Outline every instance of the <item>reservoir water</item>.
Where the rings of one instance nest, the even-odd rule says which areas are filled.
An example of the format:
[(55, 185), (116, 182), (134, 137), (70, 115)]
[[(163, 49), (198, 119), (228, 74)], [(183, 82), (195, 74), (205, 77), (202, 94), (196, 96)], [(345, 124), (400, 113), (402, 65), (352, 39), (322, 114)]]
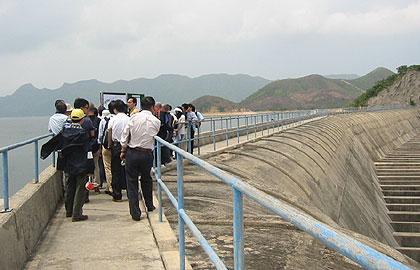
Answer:
[[(27, 140), (41, 135), (48, 134), (48, 124), (49, 116), (43, 116), (39, 117), (12, 117), (0, 118), (0, 147), (6, 146)], [(9, 197), (14, 194), (24, 186), (35, 178), (34, 157), (34, 143), (12, 150), (8, 152), (9, 189)], [(50, 156), (47, 160), (39, 160), (39, 170), (40, 172), (52, 164), (52, 160)], [(3, 198), (3, 166), (0, 166), (0, 198)], [(44, 143), (49, 139), (45, 139), (39, 142), (39, 149), (43, 143)], [(4, 206), (0, 205), (0, 209)]]

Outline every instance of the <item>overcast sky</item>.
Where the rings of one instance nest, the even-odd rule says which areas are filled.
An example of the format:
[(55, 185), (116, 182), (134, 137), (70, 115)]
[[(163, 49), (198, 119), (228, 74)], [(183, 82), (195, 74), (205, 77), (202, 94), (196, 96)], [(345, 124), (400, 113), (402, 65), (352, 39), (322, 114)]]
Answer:
[(32, 83), (39, 88), (57, 89), (63, 84), (89, 79), (111, 82), (121, 79), (128, 80), (141, 77), (153, 78), (161, 74), (179, 74), (195, 77), (206, 74), (219, 73), (237, 74), (242, 73), (274, 80), (315, 74), (327, 74), (352, 73), (363, 75), (381, 65), (394, 71), (400, 65), (420, 64), (420, 1), (400, 0), (295, 0), (291, 1), (273, 0), (156, 0), (152, 1), (132, 0), (91, 0), (87, 1), (75, 0), (0, 0), (0, 96), (12, 94), (21, 84)]

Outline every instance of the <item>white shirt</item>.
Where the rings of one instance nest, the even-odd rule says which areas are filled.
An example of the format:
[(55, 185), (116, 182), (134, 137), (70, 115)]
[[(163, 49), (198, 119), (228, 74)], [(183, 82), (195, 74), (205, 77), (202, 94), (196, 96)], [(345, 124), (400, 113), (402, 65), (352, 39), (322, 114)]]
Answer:
[(177, 131), (178, 135), (183, 135), (181, 134), (185, 135), (185, 127), (184, 129), (185, 123), (185, 116), (186, 115), (182, 114), (179, 119), (179, 121)]
[(159, 131), (161, 123), (159, 119), (154, 116), (149, 110), (143, 110), (139, 113), (137, 113), (130, 117), (128, 122), (122, 134), (120, 144), (121, 142), (122, 147), (127, 147), (133, 148), (138, 147), (154, 150), (154, 136), (156, 136)]
[[(102, 142), (105, 132), (108, 132), (109, 124), (108, 122), (108, 125), (107, 130), (105, 130), (106, 120), (105, 118), (102, 118), (99, 125), (98, 132), (98, 143), (101, 144), (102, 144)], [(111, 114), (106, 117), (109, 118), (109, 122), (114, 115), (115, 114)]]
[(111, 129), (112, 131), (112, 141), (116, 141), (120, 142), (121, 140), (121, 135), (123, 131), (126, 126), (128, 121), (130, 118), (124, 113), (117, 113), (115, 116), (110, 119), (108, 125), (108, 129)]
[(64, 124), (66, 121), (68, 117), (67, 115), (60, 113), (56, 113), (50, 117), (48, 126), (48, 130), (54, 134), (55, 135), (57, 135), (63, 128)]

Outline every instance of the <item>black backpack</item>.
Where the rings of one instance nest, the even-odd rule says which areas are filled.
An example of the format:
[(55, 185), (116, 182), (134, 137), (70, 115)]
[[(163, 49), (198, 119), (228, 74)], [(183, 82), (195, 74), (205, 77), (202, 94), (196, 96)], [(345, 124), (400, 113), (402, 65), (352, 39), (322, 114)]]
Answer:
[(105, 124), (103, 137), (102, 138), (102, 144), (105, 149), (109, 149), (108, 144), (109, 140), (108, 135), (108, 130), (107, 132), (108, 126), (108, 124), (110, 119), (109, 117), (105, 117), (106, 124)]

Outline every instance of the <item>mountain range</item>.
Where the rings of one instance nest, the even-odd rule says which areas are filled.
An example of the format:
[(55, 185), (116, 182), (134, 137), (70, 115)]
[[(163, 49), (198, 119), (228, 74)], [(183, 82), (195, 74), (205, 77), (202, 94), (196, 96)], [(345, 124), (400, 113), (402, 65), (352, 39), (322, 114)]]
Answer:
[[(71, 104), (76, 97), (83, 97), (98, 105), (100, 92), (117, 92), (140, 93), (153, 96), (155, 100), (175, 106), (187, 102), (192, 102), (201, 112), (218, 111), (222, 112), (252, 110), (252, 111), (265, 110), (327, 108), (342, 107), (374, 85), (376, 81), (395, 73), (385, 68), (378, 68), (362, 77), (353, 74), (327, 75), (336, 79), (330, 79), (323, 76), (314, 74), (300, 78), (288, 79), (273, 81), (260, 77), (255, 77), (243, 74), (234, 75), (222, 74), (215, 74), (205, 75), (195, 78), (173, 74), (161, 75), (153, 79), (140, 78), (128, 81), (121, 80), (111, 83), (106, 83), (95, 80), (80, 81), (75, 83), (66, 83), (58, 89), (39, 89), (30, 84), (26, 84), (18, 88), (12, 95), (0, 98), (0, 113), (1, 117), (14, 116), (34, 116), (51, 115), (54, 111), (54, 100), (62, 99)], [(355, 79), (344, 79), (356, 77)]]
[(153, 96), (156, 101), (177, 105), (190, 102), (200, 96), (209, 95), (219, 96), (234, 101), (239, 102), (271, 81), (261, 77), (257, 77), (241, 74), (236, 75), (220, 74), (215, 74), (205, 75), (195, 78), (190, 78), (186, 76), (169, 74), (167, 75), (161, 75), (153, 79), (140, 78), (128, 81), (121, 80), (111, 83), (106, 83), (95, 80), (80, 81), (75, 83), (65, 83), (62, 87), (53, 90), (49, 89), (39, 89), (30, 84), (21, 85), (12, 95), (4, 97), (0, 97), (0, 114), (2, 117), (13, 116), (35, 116), (50, 115), (55, 112), (54, 103), (56, 99), (62, 99), (72, 104), (76, 97), (83, 97), (97, 105), (99, 104), (100, 92), (123, 92), (144, 94)]

